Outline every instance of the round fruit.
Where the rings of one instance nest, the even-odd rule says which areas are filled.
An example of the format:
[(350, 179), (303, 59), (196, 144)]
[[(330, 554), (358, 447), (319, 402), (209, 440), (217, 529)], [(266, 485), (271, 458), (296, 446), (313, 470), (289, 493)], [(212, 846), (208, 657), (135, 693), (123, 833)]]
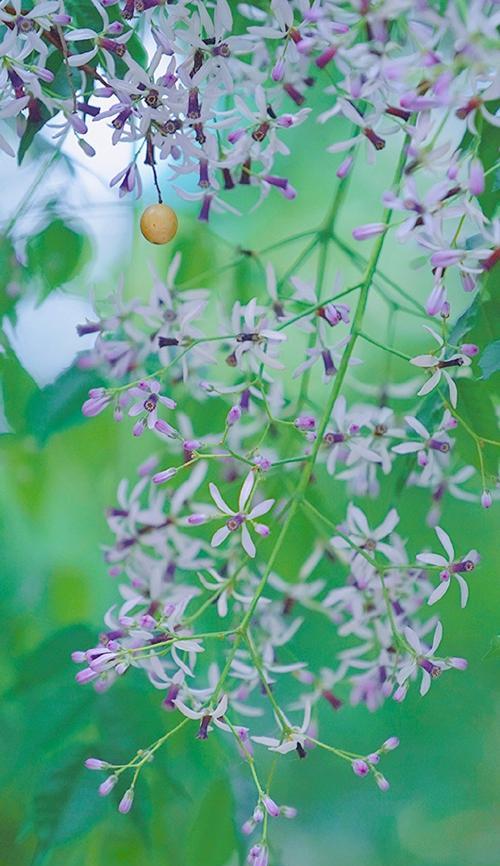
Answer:
[(147, 206), (142, 215), (140, 221), (140, 226), (143, 236), (151, 243), (160, 245), (168, 243), (176, 235), (178, 228), (178, 220), (176, 214), (172, 208), (162, 203)]

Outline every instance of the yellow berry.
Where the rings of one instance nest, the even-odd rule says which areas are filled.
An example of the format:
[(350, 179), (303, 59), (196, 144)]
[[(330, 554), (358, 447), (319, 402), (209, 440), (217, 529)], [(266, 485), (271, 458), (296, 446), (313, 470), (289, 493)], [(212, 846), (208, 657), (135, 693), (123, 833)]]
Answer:
[(143, 236), (151, 243), (160, 245), (168, 243), (176, 235), (178, 228), (178, 220), (175, 211), (167, 205), (158, 203), (147, 207), (142, 214), (140, 221), (140, 226)]

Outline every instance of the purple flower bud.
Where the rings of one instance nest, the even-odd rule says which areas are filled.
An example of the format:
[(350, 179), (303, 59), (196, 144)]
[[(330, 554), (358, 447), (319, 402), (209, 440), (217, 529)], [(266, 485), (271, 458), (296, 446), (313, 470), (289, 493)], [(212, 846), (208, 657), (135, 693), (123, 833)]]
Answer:
[(380, 790), (385, 792), (386, 791), (390, 788), (390, 785), (388, 781), (384, 776), (379, 773), (376, 773), (375, 778), (376, 778), (376, 782)]
[(52, 83), (54, 80), (54, 74), (49, 70), (44, 68), (38, 67), (34, 67), (34, 71), (39, 79), (47, 83)]
[(366, 776), (369, 772), (369, 767), (366, 761), (360, 759), (356, 759), (352, 761), (352, 767), (353, 771), (357, 776), (362, 777)]
[(473, 159), (470, 165), (468, 186), (471, 194), (475, 196), (479, 196), (484, 192), (485, 186), (484, 172), (483, 167), (479, 159)]
[[(82, 412), (85, 417), (93, 417), (101, 413), (110, 403), (110, 397), (105, 394), (98, 396), (92, 396), (92, 393), (89, 398), (82, 406)], [(100, 390), (99, 388), (94, 390)]]
[(66, 25), (70, 24), (72, 20), (71, 16), (66, 14), (55, 14), (51, 16), (52, 21), (57, 24)]
[(232, 426), (238, 422), (241, 418), (241, 408), (237, 405), (232, 406), (227, 415), (226, 422), (228, 426)]
[(107, 796), (115, 786), (119, 778), (115, 775), (111, 775), (99, 786), (98, 791), (100, 796)]
[(73, 114), (68, 115), (68, 121), (74, 130), (78, 133), (83, 135), (87, 133), (88, 131), (87, 125), (85, 123), (77, 114), (73, 113)]
[(468, 666), (468, 662), (465, 658), (457, 657), (452, 657), (447, 659), (452, 667), (458, 670), (466, 670)]
[(113, 21), (109, 26), (107, 32), (113, 35), (120, 35), (124, 29), (124, 25), (118, 21)]
[(153, 483), (158, 484), (164, 483), (172, 478), (176, 475), (177, 471), (176, 467), (171, 467), (167, 469), (159, 472), (153, 475), (152, 479)]
[(434, 286), (426, 302), (426, 311), (428, 315), (435, 316), (441, 313), (446, 299), (446, 290), (444, 284), (439, 280)]
[(254, 459), (254, 463), (260, 470), (264, 471), (268, 471), (272, 465), (271, 461), (267, 458), (258, 454)]
[(277, 61), (272, 70), (271, 75), (273, 81), (282, 81), (284, 76), (284, 64), (282, 60)]
[(405, 699), (407, 692), (407, 687), (405, 683), (397, 688), (393, 695), (393, 699), (399, 703), (401, 703)]
[(82, 138), (78, 138), (78, 143), (83, 152), (90, 158), (94, 157), (96, 154), (96, 150), (86, 141)]
[(262, 802), (268, 814), (273, 817), (278, 817), (280, 814), (280, 808), (268, 795), (263, 795)]
[(263, 524), (258, 523), (254, 523), (253, 525), (255, 530), (259, 535), (263, 537), (267, 537), (270, 533), (270, 531), (269, 527)]
[(78, 672), (75, 678), (76, 682), (80, 684), (85, 684), (97, 678), (98, 674), (93, 670), (89, 667)]
[(205, 523), (206, 519), (206, 515), (200, 514), (190, 514), (187, 519), (187, 524), (195, 526)]
[(380, 755), (377, 753), (372, 753), (367, 756), (367, 760), (368, 760), (370, 764), (375, 765), (379, 763), (380, 761)]
[(308, 415), (304, 415), (296, 418), (294, 423), (296, 428), (302, 431), (314, 430), (316, 425), (315, 417)]
[(130, 810), (133, 804), (134, 792), (134, 788), (129, 788), (125, 793), (122, 798), (120, 802), (118, 807), (118, 811), (123, 814), (127, 814)]
[(132, 432), (135, 437), (138, 437), (142, 435), (145, 429), (145, 421), (146, 420), (142, 419), (135, 423), (132, 429)]
[(109, 768), (109, 763), (106, 762), (99, 759), (93, 758), (89, 758), (85, 760), (85, 768), (92, 770), (101, 770)]
[(381, 747), (383, 751), (392, 751), (399, 747), (400, 741), (398, 737), (393, 736), (384, 741)]
[(86, 661), (86, 656), (85, 652), (81, 651), (76, 651), (71, 654), (71, 658), (74, 663), (80, 664)]
[(154, 425), (155, 430), (162, 434), (167, 436), (170, 438), (176, 438), (176, 432), (172, 426), (165, 421), (161, 419), (157, 419)]
[(382, 234), (386, 229), (386, 225), (383, 223), (370, 223), (357, 227), (352, 232), (353, 239), (361, 241)]
[(336, 172), (336, 176), (340, 179), (345, 178), (348, 174), (350, 170), (353, 163), (353, 156), (347, 156), (342, 162), (338, 168)]
[(481, 504), (483, 508), (487, 509), (491, 507), (492, 503), (492, 497), (490, 492), (486, 490), (482, 492), (481, 499)]
[(464, 354), (469, 357), (473, 357), (479, 353), (479, 347), (475, 344), (471, 344), (467, 343), (460, 346), (460, 351)]
[(264, 818), (264, 811), (260, 803), (255, 807), (252, 818), (254, 826), (263, 822)]

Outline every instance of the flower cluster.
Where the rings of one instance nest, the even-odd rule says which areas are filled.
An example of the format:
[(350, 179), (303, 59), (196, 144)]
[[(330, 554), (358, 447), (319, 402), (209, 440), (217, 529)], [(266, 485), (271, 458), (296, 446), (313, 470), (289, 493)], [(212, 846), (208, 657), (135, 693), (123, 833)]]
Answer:
[[(123, 480), (107, 517), (112, 538), (103, 553), (122, 599), (106, 613), (104, 630), (95, 646), (74, 651), (78, 681), (104, 691), (133, 667), (144, 673), (174, 721), (165, 734), (122, 766), (91, 757), (88, 767), (109, 773), (99, 789), (104, 796), (125, 776), (130, 780), (119, 805), (122, 813), (131, 809), (138, 774), (175, 732), (191, 724), (200, 740), (219, 735), (234, 743), (255, 782), (256, 802), (243, 830), (256, 836), (249, 853), (249, 864), (267, 866), (269, 819), (294, 817), (294, 807), (276, 804), (260, 774), (261, 749), (304, 759), (312, 748), (329, 752), (386, 791), (389, 784), (378, 765), (398, 743), (393, 736), (372, 752), (352, 752), (322, 739), (323, 714), (348, 702), (375, 710), (386, 700), (403, 701), (414, 682), (423, 696), (443, 672), (466, 669), (466, 659), (441, 651), (440, 601), (452, 583), (464, 608), (481, 556), (450, 540), (446, 505), (450, 496), (489, 509), (495, 496), (497, 440), (476, 426), (463, 398), (477, 386), (483, 347), (472, 336), (475, 312), (489, 291), (488, 278), (499, 258), (500, 234), (487, 193), (496, 166), (483, 144), (496, 118), (495, 40), (498, 18), (482, 0), (458, 9), (455, 4), (281, 0), (252, 4), (88, 0), (89, 22), (72, 21), (62, 2), (41, 2), (25, 14), (18, 1), (0, 4), (3, 35), (2, 117), (17, 118), (21, 136), (42, 118), (61, 121), (58, 134), (74, 133), (87, 153), (87, 125), (109, 122), (113, 143), (133, 142), (135, 156), (113, 180), (123, 193), (140, 190), (139, 155), (152, 167), (164, 158), (179, 195), (200, 201), (202, 220), (212, 207), (226, 208), (235, 185), (257, 188), (259, 201), (272, 188), (293, 199), (293, 185), (273, 169), (275, 158), (287, 155), (286, 130), (303, 122), (330, 124), (336, 172), (335, 198), (322, 225), (298, 236), (306, 244), (295, 265), (281, 275), (273, 264), (272, 249), (298, 240), (287, 238), (261, 252), (239, 248), (234, 263), (245, 257), (257, 265), (251, 298), (217, 303), (203, 280), (182, 282), (181, 254), (174, 254), (166, 274), (154, 273), (150, 298), (126, 300), (116, 292), (78, 332), (96, 335), (93, 349), (79, 356), (79, 367), (97, 370), (107, 384), (92, 389), (82, 409), (87, 418), (106, 413), (151, 444), (151, 457), (139, 466), (135, 483)], [(354, 228), (352, 244), (337, 235), (336, 218), (362, 150), (372, 163), (388, 141), (400, 152), (392, 187), (369, 210), (370, 222)], [(388, 239), (411, 245), (429, 291), (425, 307), (380, 268), (380, 255)], [(388, 305), (390, 316), (412, 316), (414, 355), (403, 352), (393, 328), (384, 342), (366, 314), (374, 292)], [(297, 656), (295, 635), (314, 628), (319, 617), (336, 638), (328, 668)], [(417, 503), (445, 553), (428, 552), (403, 533), (405, 496)], [(299, 517), (309, 522), (314, 535), (288, 569), (283, 557)], [(361, 272), (358, 282), (348, 286), (342, 270), (331, 281), (326, 257), (332, 246)], [(387, 373), (380, 385), (368, 385), (363, 374), (364, 345), (381, 354)], [(316, 279), (306, 281), (300, 265), (317, 253)], [(455, 304), (462, 306), (472, 292), (472, 306), (452, 324)], [(394, 504), (380, 513), (378, 499), (391, 490)], [(187, 192), (183, 177), (195, 173), (199, 189)], [(148, 50), (138, 50), (139, 27)], [(373, 239), (368, 258), (363, 252), (366, 239)]]

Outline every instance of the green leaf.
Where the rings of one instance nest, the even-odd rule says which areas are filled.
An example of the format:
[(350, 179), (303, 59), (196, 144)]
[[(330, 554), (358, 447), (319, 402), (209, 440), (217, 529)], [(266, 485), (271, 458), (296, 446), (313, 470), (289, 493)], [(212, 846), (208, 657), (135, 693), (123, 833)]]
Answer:
[(234, 805), (229, 778), (219, 778), (211, 784), (203, 799), (198, 813), (188, 836), (187, 849), (187, 866), (225, 866), (237, 846), (237, 839), (232, 816), (234, 812)]
[[(495, 440), (498, 438), (498, 427), (496, 415), (488, 385), (480, 380), (474, 381), (463, 379), (457, 381), (459, 424), (456, 431), (456, 447), (465, 462), (481, 470), (481, 461), (479, 457), (478, 446), (474, 437), (469, 433), (464, 424), (459, 422), (462, 417), (466, 425), (479, 437)], [(498, 472), (498, 448), (485, 443), (481, 450), (486, 476), (496, 477)]]
[(497, 635), (492, 638), (490, 643), (490, 647), (484, 657), (486, 659), (494, 657), (500, 655), (500, 635)]
[(480, 358), (479, 365), (483, 374), (483, 379), (487, 380), (495, 373), (500, 370), (500, 339), (486, 346)]
[(44, 445), (52, 434), (58, 432), (85, 421), (81, 411), (82, 404), (87, 398), (89, 389), (100, 384), (96, 379), (95, 373), (81, 370), (74, 366), (65, 371), (55, 382), (37, 391), (29, 401), (26, 411), (26, 431), (34, 435), (40, 445)]
[(49, 111), (43, 102), (34, 99), (33, 105), (30, 109), (27, 122), (26, 127), (20, 141), (17, 155), (18, 163), (20, 166), (24, 158), (36, 135), (43, 127), (55, 114)]
[(0, 236), (0, 317), (10, 313), (17, 302), (18, 296), (7, 291), (9, 284), (14, 281), (14, 277), (18, 275), (21, 270), (19, 263), (16, 257), (14, 248), (9, 238), (4, 236)]
[(2, 383), (4, 408), (12, 432), (20, 433), (25, 431), (26, 423), (26, 406), (28, 401), (37, 389), (37, 385), (19, 361), (16, 354), (8, 347), (5, 352), (0, 354), (0, 379)]
[(89, 245), (87, 237), (70, 227), (61, 218), (56, 218), (40, 232), (28, 241), (27, 250), (28, 266), (35, 273), (39, 274), (48, 291), (57, 288), (66, 283), (80, 270), (89, 256)]
[(51, 849), (87, 832), (103, 817), (102, 803), (96, 791), (96, 777), (83, 766), (88, 753), (88, 747), (79, 748), (62, 752), (46, 766), (38, 781), (31, 808), (31, 825), (37, 837), (38, 846), (31, 866), (41, 866), (45, 861)]
[(12, 694), (18, 694), (26, 690), (30, 690), (41, 685), (40, 668), (43, 663), (43, 682), (45, 686), (50, 680), (72, 672), (71, 652), (80, 649), (85, 649), (95, 642), (95, 634), (87, 627), (83, 625), (72, 625), (55, 633), (40, 644), (32, 651), (24, 655), (16, 661), (16, 667), (17, 675)]
[(89, 28), (100, 34), (103, 29), (103, 20), (96, 8), (90, 0), (65, 0), (65, 11), (72, 16), (72, 22), (79, 28)]

